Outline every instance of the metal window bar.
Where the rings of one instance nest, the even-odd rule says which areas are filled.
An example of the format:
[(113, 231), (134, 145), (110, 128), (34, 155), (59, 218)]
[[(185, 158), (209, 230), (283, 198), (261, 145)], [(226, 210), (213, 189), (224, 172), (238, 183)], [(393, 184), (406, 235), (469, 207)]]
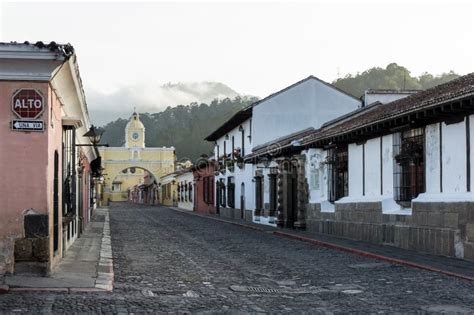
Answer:
[(418, 128), (401, 132), (394, 135), (393, 144), (394, 158), (394, 199), (400, 204), (405, 207), (410, 207), (411, 200), (415, 198), (421, 193), (425, 191), (425, 140), (423, 128)]
[(220, 182), (220, 196), (221, 198), (220, 203), (221, 207), (225, 208), (226, 206), (226, 186), (223, 179), (221, 179)]
[(255, 209), (256, 213), (261, 213), (259, 212), (263, 210), (263, 178), (260, 176), (255, 176)]
[(339, 199), (343, 197), (348, 196), (348, 146), (342, 146), (337, 148), (333, 148), (328, 151), (328, 157), (327, 161), (328, 169), (328, 174), (330, 174), (328, 181), (328, 196), (330, 202), (334, 202)]
[(75, 192), (76, 188), (76, 177), (75, 162), (76, 158), (75, 145), (75, 132), (74, 128), (66, 125), (63, 129), (63, 150), (62, 157), (63, 163), (62, 167), (63, 191), (63, 215), (76, 215), (76, 196)]
[(56, 256), (59, 247), (59, 191), (59, 156), (58, 151), (54, 151), (54, 160), (53, 195), (53, 221), (54, 219), (53, 226), (53, 249)]
[(272, 173), (270, 174), (269, 175), (269, 183), (270, 203), (270, 211), (269, 216), (274, 216), (277, 210), (278, 199), (277, 196), (278, 196), (277, 175), (276, 173)]
[(227, 187), (227, 203), (230, 208), (234, 208), (235, 204), (235, 188), (234, 177), (228, 177), (227, 180), (228, 180)]

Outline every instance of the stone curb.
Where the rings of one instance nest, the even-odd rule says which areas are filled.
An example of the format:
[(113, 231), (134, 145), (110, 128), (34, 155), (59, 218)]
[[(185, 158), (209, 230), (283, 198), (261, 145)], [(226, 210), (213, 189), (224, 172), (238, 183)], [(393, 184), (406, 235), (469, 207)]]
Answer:
[(11, 288), (9, 289), (9, 293), (33, 293), (31, 292), (38, 293), (90, 293), (111, 292), (108, 290), (100, 289), (92, 287), (82, 288), (63, 288), (57, 287), (59, 288), (53, 287), (14, 287), (16, 288)]
[[(361, 250), (336, 244), (318, 240), (307, 237), (284, 232), (282, 231), (271, 231), (270, 233), (274, 235), (301, 241), (315, 245), (340, 251), (351, 253), (356, 255), (374, 259), (383, 261), (394, 264), (402, 265), (408, 267), (434, 272), (458, 278), (465, 280), (474, 281), (474, 277), (472, 276), (456, 273), (426, 265), (420, 264), (405, 260), (395, 258)], [(269, 232), (264, 229), (236, 222), (226, 220), (193, 212), (183, 210), (173, 207), (167, 207), (178, 212), (197, 216), (242, 227), (262, 232)]]
[(110, 292), (113, 291), (114, 276), (113, 265), (113, 259), (111, 243), (110, 228), (110, 222), (109, 211), (107, 207), (104, 221), (103, 236), (101, 242), (100, 256), (98, 266), (103, 267), (108, 271), (104, 272), (102, 268), (97, 274), (97, 278), (95, 282), (95, 288), (98, 292), (102, 291), (106, 291)]
[(366, 257), (391, 263), (424, 270), (428, 271), (435, 272), (454, 277), (466, 280), (474, 281), (474, 277), (440, 269), (431, 266), (420, 264), (405, 260), (395, 258), (361, 250), (348, 247), (314, 239), (307, 237), (292, 234), (279, 231), (274, 231), (273, 234), (279, 236), (294, 239), (313, 244), (319, 246), (350, 253), (357, 255)]
[(22, 292), (20, 293), (27, 292), (47, 292), (45, 293), (51, 292), (64, 293), (68, 293), (70, 289), (66, 288), (56, 288), (50, 287), (46, 288), (40, 287), (16, 287), (14, 288), (10, 288), (10, 292)]

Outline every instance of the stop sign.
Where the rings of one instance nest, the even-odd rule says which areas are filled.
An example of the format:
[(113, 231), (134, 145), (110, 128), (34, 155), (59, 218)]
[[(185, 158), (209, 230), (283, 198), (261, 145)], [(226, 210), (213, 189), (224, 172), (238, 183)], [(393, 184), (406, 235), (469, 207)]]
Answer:
[(44, 99), (41, 93), (34, 89), (21, 89), (16, 91), (13, 95), (12, 100), (12, 111), (20, 118), (31, 119), (35, 119), (39, 117), (43, 113), (44, 109)]

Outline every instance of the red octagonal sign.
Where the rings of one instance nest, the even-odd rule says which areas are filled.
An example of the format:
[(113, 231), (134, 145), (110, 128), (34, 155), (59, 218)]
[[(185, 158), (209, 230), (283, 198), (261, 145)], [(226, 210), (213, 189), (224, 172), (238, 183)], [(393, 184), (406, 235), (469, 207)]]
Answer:
[(44, 99), (41, 93), (34, 89), (20, 89), (13, 94), (12, 101), (12, 110), (19, 118), (30, 119), (35, 119), (39, 117), (43, 113), (44, 109)]

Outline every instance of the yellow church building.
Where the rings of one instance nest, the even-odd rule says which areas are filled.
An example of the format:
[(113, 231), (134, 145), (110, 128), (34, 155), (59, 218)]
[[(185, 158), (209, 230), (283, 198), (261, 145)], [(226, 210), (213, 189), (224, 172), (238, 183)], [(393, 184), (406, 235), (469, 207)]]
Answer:
[(145, 128), (139, 117), (138, 113), (134, 112), (126, 126), (125, 131), (125, 147), (101, 147), (99, 150), (102, 160), (103, 172), (103, 181), (100, 188), (100, 202), (104, 205), (111, 201), (126, 201), (130, 198), (129, 189), (137, 185), (147, 184), (158, 185), (161, 177), (166, 174), (174, 172), (176, 156), (174, 147), (157, 147), (149, 148), (145, 147)]

